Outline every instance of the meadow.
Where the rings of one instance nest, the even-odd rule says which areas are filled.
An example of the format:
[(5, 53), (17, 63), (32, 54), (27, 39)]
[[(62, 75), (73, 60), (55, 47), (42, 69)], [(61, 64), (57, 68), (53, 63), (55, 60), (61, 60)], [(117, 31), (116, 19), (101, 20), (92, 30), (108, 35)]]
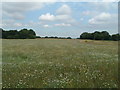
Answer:
[(2, 87), (5, 88), (117, 88), (118, 86), (118, 42), (116, 41), (100, 41), (90, 40), (70, 39), (3, 39), (2, 42)]

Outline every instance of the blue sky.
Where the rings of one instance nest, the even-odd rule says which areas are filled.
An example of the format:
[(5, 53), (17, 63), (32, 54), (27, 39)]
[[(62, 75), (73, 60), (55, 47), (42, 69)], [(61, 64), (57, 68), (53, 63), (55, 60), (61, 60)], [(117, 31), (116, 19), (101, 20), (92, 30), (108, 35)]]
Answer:
[(110, 34), (117, 33), (118, 31), (117, 21), (118, 19), (118, 7), (117, 2), (51, 2), (53, 3), (45, 2), (5, 2), (3, 3), (2, 4), (2, 28), (8, 30), (13, 29), (17, 29), (19, 30), (23, 28), (33, 29), (38, 34), (36, 35), (45, 36), (58, 36), (67, 37), (69, 36), (74, 38), (79, 37), (80, 34), (84, 32), (88, 32), (101, 31), (105, 30), (109, 32)]

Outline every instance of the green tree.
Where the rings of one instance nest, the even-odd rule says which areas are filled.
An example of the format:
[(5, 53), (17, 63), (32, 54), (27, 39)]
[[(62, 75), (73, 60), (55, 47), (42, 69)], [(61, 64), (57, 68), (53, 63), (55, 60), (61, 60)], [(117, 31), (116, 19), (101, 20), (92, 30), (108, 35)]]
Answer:
[(92, 34), (87, 32), (85, 32), (80, 35), (80, 39), (92, 39)]
[(36, 34), (32, 29), (28, 30), (27, 29), (23, 29), (19, 31), (15, 30), (12, 30), (6, 31), (0, 28), (0, 31), (2, 31), (2, 38), (7, 39), (32, 39), (36, 38)]
[(112, 36), (112, 40), (116, 41), (120, 40), (120, 34), (113, 34)]
[(101, 39), (104, 40), (110, 40), (111, 37), (107, 31), (102, 31), (101, 34)]
[(71, 37), (67, 37), (67, 39), (73, 39)]
[(93, 39), (96, 40), (101, 40), (102, 37), (101, 32), (97, 31), (96, 30), (93, 34)]
[(21, 29), (23, 30), (19, 31), (20, 38), (23, 39), (32, 39), (36, 38), (36, 34), (35, 33), (32, 29), (29, 30), (25, 29)]

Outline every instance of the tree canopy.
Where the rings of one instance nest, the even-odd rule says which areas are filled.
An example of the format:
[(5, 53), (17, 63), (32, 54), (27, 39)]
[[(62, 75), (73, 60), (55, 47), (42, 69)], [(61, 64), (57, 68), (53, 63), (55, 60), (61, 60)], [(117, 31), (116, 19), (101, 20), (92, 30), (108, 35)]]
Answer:
[[(0, 29), (0, 33), (2, 33), (0, 36), (0, 38), (7, 39), (28, 39), (43, 38), (47, 38), (62, 39), (73, 39), (70, 37), (64, 37), (50, 36), (51, 37), (46, 36), (44, 37), (36, 36), (36, 34), (34, 30), (30, 29), (29, 30), (24, 28), (25, 29), (21, 29), (20, 31), (15, 30), (11, 30), (7, 31), (9, 30), (3, 30), (1, 27)], [(100, 31), (102, 32), (96, 31), (92, 33), (84, 32), (82, 33), (79, 38), (76, 39), (84, 39), (99, 40), (112, 40), (116, 41), (120, 40), (120, 34), (119, 33), (111, 35), (106, 31)]]
[(2, 38), (7, 39), (32, 39), (36, 38), (36, 34), (32, 29), (28, 30), (27, 29), (23, 29), (19, 31), (15, 30), (12, 30), (6, 31), (2, 29)]
[(115, 34), (111, 35), (106, 31), (98, 32), (100, 31), (96, 31), (92, 33), (85, 32), (80, 35), (80, 39), (85, 39), (98, 40), (112, 40), (116, 41), (120, 40), (120, 34)]

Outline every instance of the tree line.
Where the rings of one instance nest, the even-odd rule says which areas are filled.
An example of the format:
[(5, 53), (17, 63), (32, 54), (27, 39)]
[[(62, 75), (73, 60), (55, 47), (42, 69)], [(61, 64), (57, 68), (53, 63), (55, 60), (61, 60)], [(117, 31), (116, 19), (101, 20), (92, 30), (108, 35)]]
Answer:
[[(52, 36), (50, 37), (46, 36), (44, 37), (36, 36), (36, 35), (35, 31), (31, 29), (27, 30), (29, 29), (22, 29), (19, 31), (15, 30), (11, 30), (7, 31), (2, 29), (3, 28), (0, 28), (0, 32), (2, 32), (2, 38), (5, 39), (28, 39), (43, 38), (47, 38), (62, 39), (73, 39), (70, 37), (60, 37), (54, 36), (56, 37)], [(107, 31), (103, 31), (99, 32), (100, 31), (96, 31), (92, 33), (84, 32), (82, 33), (79, 38), (76, 39), (84, 39), (99, 40), (112, 40), (116, 41), (120, 40), (120, 34), (119, 33), (117, 34), (110, 35)]]
[(36, 34), (31, 28), (30, 30), (24, 29), (19, 30), (21, 31), (14, 30), (4, 31), (6, 30), (0, 29), (2, 32), (2, 38), (5, 39), (32, 39), (36, 38)]
[(50, 37), (48, 36), (43, 37), (37, 36), (35, 37), (38, 38), (47, 38), (60, 39), (73, 39), (70, 37), (63, 37), (51, 36)]
[(29, 39), (42, 38), (48, 38), (61, 39), (73, 39), (70, 37), (60, 37), (54, 36), (56, 37), (52, 36), (48, 37), (48, 36), (43, 37), (37, 36), (36, 35), (35, 31), (31, 29), (27, 30), (29, 29), (22, 29), (19, 31), (15, 30), (11, 30), (7, 31), (2, 29), (1, 27), (0, 30), (1, 32), (2, 30), (2, 38), (5, 39)]
[(85, 32), (80, 35), (80, 39), (85, 39), (98, 40), (112, 40), (116, 41), (120, 40), (120, 34), (118, 34), (120, 33), (111, 35), (106, 31), (101, 31), (103, 32), (96, 31), (92, 33)]

